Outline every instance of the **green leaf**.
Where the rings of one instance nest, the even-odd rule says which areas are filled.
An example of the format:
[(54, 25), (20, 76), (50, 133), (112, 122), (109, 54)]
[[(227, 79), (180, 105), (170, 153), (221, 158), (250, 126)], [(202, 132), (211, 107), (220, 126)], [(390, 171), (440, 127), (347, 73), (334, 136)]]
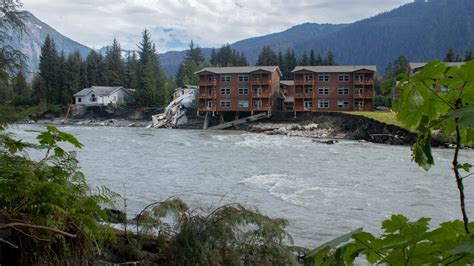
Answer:
[(458, 164), (456, 167), (456, 169), (462, 169), (467, 172), (470, 172), (470, 170), (472, 167), (472, 165), (468, 163), (463, 163), (465, 164)]
[(449, 253), (453, 255), (468, 254), (474, 254), (474, 236), (470, 236), (472, 237), (464, 241), (459, 245), (449, 252)]
[(382, 224), (382, 230), (383, 228), (386, 233), (392, 233), (400, 230), (405, 226), (406, 226), (409, 219), (402, 215), (393, 215), (392, 214), (391, 219), (383, 221)]
[(474, 128), (474, 106), (467, 106), (452, 112), (448, 113), (444, 118), (444, 120), (453, 120), (458, 119), (457, 125), (458, 123), (458, 125), (470, 128)]
[(309, 252), (306, 258), (310, 258), (314, 256), (321, 250), (327, 248), (325, 247), (335, 248), (339, 246), (339, 245), (348, 241), (352, 238), (353, 235), (362, 232), (362, 227), (357, 229), (336, 238), (323, 244)]

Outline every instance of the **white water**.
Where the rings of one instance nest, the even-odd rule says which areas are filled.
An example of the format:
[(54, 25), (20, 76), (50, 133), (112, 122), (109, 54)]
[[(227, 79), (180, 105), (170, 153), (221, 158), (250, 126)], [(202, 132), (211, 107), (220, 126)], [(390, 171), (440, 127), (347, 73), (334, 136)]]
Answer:
[[(175, 195), (181, 197), (190, 205), (218, 206), (227, 203), (238, 202), (258, 209), (269, 216), (286, 218), (289, 222), (288, 229), (295, 239), (295, 244), (312, 247), (359, 227), (379, 233), (380, 222), (394, 213), (402, 213), (413, 219), (424, 216), (433, 217), (432, 225), (447, 220), (461, 218), (455, 181), (450, 171), (452, 150), (434, 150), (436, 165), (428, 174), (411, 162), (410, 147), (392, 146), (344, 141), (334, 145), (313, 143), (310, 139), (224, 131), (213, 132), (209, 131), (166, 130), (130, 128), (80, 127), (67, 126), (60, 129), (75, 135), (86, 147), (78, 153), (82, 169), (92, 186), (105, 185), (122, 195), (126, 191), (130, 216), (136, 213), (149, 203)], [(474, 219), (474, 177), (465, 181), (468, 212)], [(40, 129), (40, 126), (23, 125), (12, 129), (19, 137), (31, 140), (35, 133), (24, 132), (23, 129)], [(463, 151), (461, 161), (474, 164), (474, 151)]]

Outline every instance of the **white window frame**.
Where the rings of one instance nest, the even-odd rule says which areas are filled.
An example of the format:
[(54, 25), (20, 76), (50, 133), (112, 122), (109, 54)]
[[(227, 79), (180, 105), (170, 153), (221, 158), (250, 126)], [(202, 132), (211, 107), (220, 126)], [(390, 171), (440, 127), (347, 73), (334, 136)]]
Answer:
[(252, 102), (252, 106), (258, 108), (259, 108), (263, 107), (263, 103), (262, 100), (253, 100)]
[(318, 102), (318, 108), (325, 109), (329, 108), (329, 100), (327, 99), (319, 99)]
[(231, 75), (221, 75), (220, 78), (221, 82), (231, 82)]
[(238, 81), (241, 82), (248, 82), (249, 80), (249, 75), (247, 74), (239, 74), (238, 77)]
[(208, 100), (207, 102), (207, 106), (208, 108), (212, 108), (214, 104), (212, 100)]
[(82, 97), (79, 97), (77, 98), (79, 103), (83, 102), (82, 101)]
[(303, 76), (303, 80), (306, 82), (315, 80), (314, 79), (314, 78), (313, 74), (304, 74)]
[(348, 73), (340, 73), (338, 76), (338, 80), (341, 82), (348, 82), (350, 79), (350, 74)]
[(337, 103), (337, 108), (341, 109), (345, 109), (349, 108), (349, 101), (347, 100), (338, 100)]
[(238, 94), (241, 95), (248, 95), (249, 93), (249, 88), (245, 87), (242, 87), (238, 88)]
[(230, 95), (231, 93), (231, 88), (225, 87), (221, 87), (220, 90), (220, 94), (223, 95)]
[(249, 108), (249, 100), (245, 99), (239, 99), (238, 102), (238, 108)]
[(263, 94), (263, 88), (261, 87), (255, 87), (252, 89), (252, 93), (255, 94), (259, 95)]
[(91, 94), (89, 101), (92, 102), (97, 102), (97, 98), (95, 94)]
[(313, 107), (313, 101), (311, 100), (304, 100), (304, 109), (312, 109)]
[(326, 73), (321, 73), (323, 74), (318, 74), (318, 81), (321, 82), (329, 82), (330, 80), (330, 74)]
[(231, 100), (229, 99), (221, 99), (220, 102), (220, 107), (223, 108), (230, 108), (231, 104)]
[(318, 88), (318, 94), (321, 95), (328, 95), (329, 93), (329, 88), (327, 87), (322, 87)]
[(338, 90), (338, 95), (349, 95), (349, 88), (347, 87), (339, 87)]
[(304, 89), (304, 93), (307, 94), (312, 94), (313, 92), (313, 88), (311, 87), (305, 87)]

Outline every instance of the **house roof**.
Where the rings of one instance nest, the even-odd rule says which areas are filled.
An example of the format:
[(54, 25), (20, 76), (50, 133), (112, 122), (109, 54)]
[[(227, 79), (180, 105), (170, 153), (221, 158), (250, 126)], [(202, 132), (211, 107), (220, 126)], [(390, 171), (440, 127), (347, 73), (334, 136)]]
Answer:
[(294, 81), (292, 80), (280, 80), (280, 83), (287, 86), (294, 86)]
[(295, 72), (305, 70), (318, 73), (328, 73), (347, 72), (354, 72), (360, 70), (369, 70), (375, 72), (377, 72), (377, 67), (374, 65), (343, 65), (339, 66), (296, 66), (294, 70), (291, 72)]
[[(410, 62), (409, 65), (410, 69), (418, 69), (424, 67), (429, 62)], [(452, 67), (454, 66), (459, 67), (465, 64), (467, 62), (445, 62), (443, 63), (447, 65), (446, 66)]]
[(182, 86), (177, 88), (173, 90), (173, 92), (183, 89), (198, 89), (198, 86), (192, 85), (184, 85)]
[(96, 86), (91, 86), (93, 87), (83, 89), (75, 94), (73, 95), (76, 96), (85, 96), (92, 92), (93, 92), (99, 96), (106, 96), (111, 94), (120, 89), (122, 89), (128, 93), (133, 92), (133, 90), (124, 88), (125, 87), (119, 86), (114, 87)]
[(271, 72), (278, 71), (278, 72), (281, 76), (282, 74), (278, 66), (241, 66), (237, 67), (208, 67), (194, 73), (197, 74), (204, 72), (209, 72), (217, 74), (230, 74), (249, 73), (258, 71), (262, 71)]

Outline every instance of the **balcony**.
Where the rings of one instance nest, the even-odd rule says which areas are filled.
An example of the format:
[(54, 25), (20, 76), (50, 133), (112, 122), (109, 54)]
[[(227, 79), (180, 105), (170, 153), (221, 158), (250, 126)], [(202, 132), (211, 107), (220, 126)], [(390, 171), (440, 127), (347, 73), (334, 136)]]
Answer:
[(374, 84), (373, 79), (354, 79), (354, 84), (357, 85), (372, 85)]
[(294, 81), (294, 85), (312, 85), (314, 84), (314, 80), (309, 80), (297, 79), (295, 80)]
[(299, 92), (295, 92), (295, 98), (313, 98), (314, 96), (315, 95), (311, 92), (312, 93)]
[(272, 96), (273, 95), (269, 92), (259, 92), (261, 93), (252, 92), (251, 94), (252, 98), (271, 98)]
[(213, 79), (215, 80), (199, 80), (198, 85), (201, 86), (216, 86), (217, 84), (217, 80)]
[(252, 105), (251, 110), (256, 111), (269, 111), (271, 110), (271, 106), (269, 105), (264, 105), (262, 106), (253, 106)]
[(253, 79), (252, 81), (251, 79), (251, 84), (254, 85), (269, 85), (270, 83), (270, 79)]

